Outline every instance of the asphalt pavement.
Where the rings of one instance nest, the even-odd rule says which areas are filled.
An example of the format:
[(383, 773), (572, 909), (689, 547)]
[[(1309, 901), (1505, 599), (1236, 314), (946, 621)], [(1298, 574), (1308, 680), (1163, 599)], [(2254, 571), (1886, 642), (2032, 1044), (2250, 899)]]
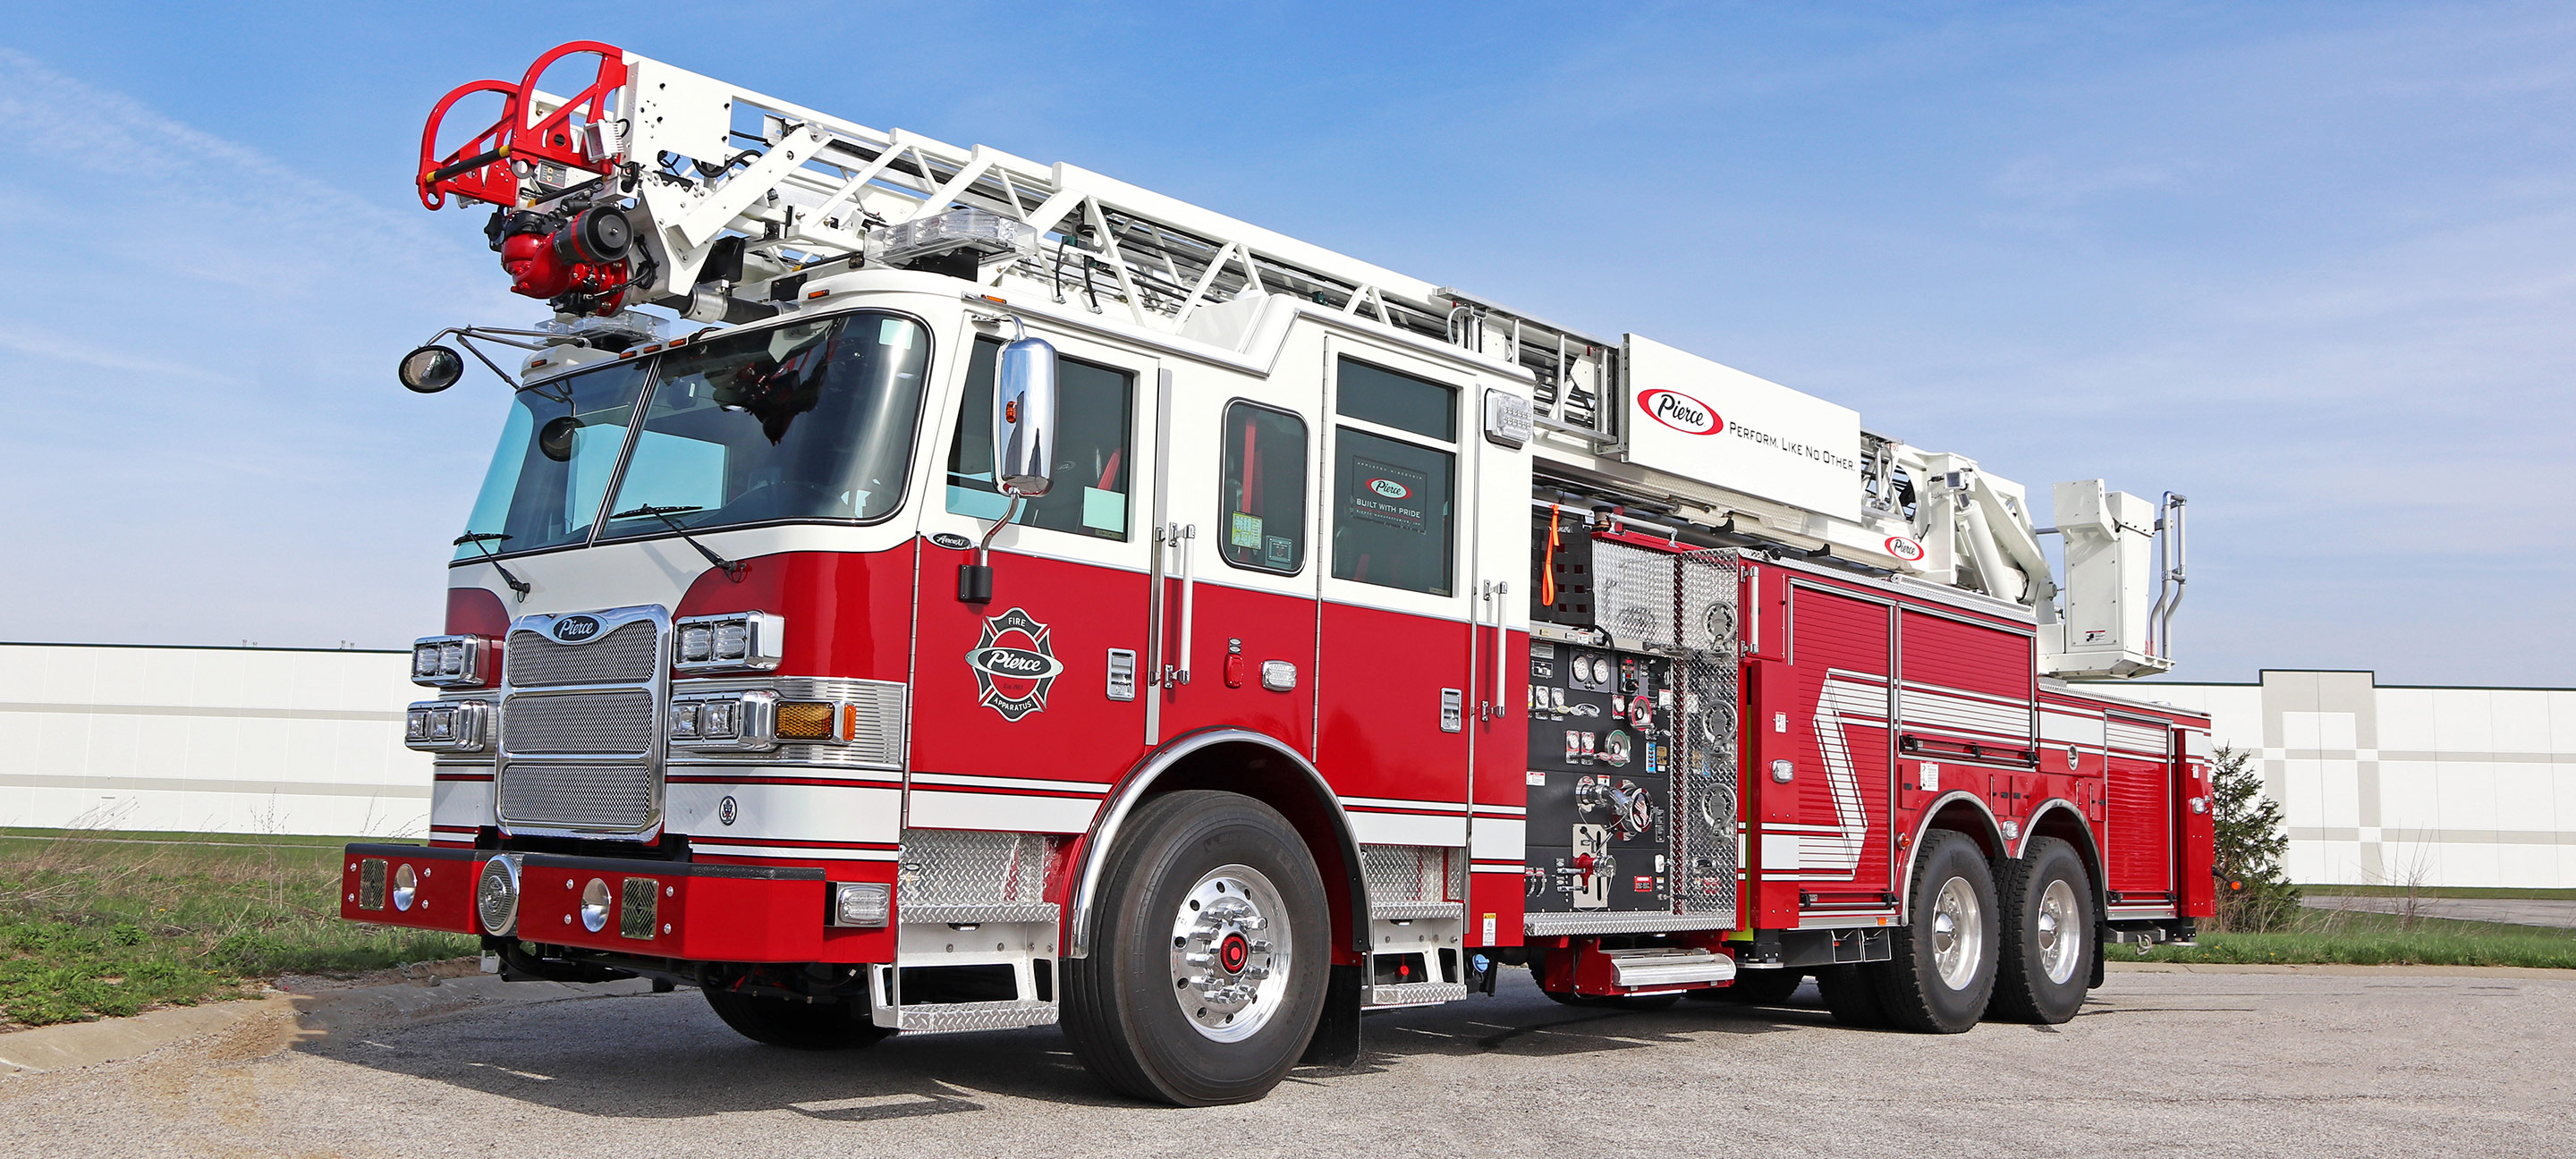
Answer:
[(1054, 1028), (896, 1039), (854, 1054), (806, 1054), (755, 1046), (724, 1029), (694, 992), (587, 997), (336, 1029), (301, 1041), (291, 1019), (265, 1019), (125, 1062), (0, 1080), (0, 1155), (765, 1156), (1485, 1154), (1964, 1155), (2576, 1155), (2576, 975), (2535, 971), (2208, 968), (2120, 969), (2074, 1022), (2058, 1027), (1989, 1024), (1949, 1038), (1842, 1029), (1815, 1007), (1812, 985), (1781, 1010), (1687, 1002), (1654, 1014), (1554, 1005), (1514, 974), (1497, 998), (1369, 1016), (1366, 1062), (1354, 1071), (1303, 1070), (1258, 1105), (1187, 1110), (1140, 1106), (1110, 1095), (1074, 1063)]

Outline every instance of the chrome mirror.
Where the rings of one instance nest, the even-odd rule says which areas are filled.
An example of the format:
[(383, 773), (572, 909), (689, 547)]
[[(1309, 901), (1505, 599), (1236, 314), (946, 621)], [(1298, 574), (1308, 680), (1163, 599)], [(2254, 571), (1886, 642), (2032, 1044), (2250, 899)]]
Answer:
[(416, 349), (405, 355), (399, 366), (399, 379), (406, 388), (414, 392), (426, 394), (440, 392), (453, 385), (461, 376), (463, 369), (462, 357), (452, 348), (437, 345), (427, 345)]
[(995, 385), (993, 441), (996, 485), (1005, 494), (1021, 497), (1045, 496), (1050, 487), (1057, 403), (1057, 357), (1055, 349), (1042, 339), (1023, 335), (1000, 348)]

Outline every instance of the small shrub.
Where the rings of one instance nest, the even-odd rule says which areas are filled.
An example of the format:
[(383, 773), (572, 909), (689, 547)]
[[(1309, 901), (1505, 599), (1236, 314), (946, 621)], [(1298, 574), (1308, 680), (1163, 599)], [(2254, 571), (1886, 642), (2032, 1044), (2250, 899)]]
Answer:
[(2298, 887), (2287, 880), (2281, 861), (2288, 843), (2281, 806), (2261, 793), (2261, 777), (2247, 751), (2224, 747), (2215, 754), (2213, 776), (2215, 871), (2219, 878), (2217, 912), (2209, 927), (2216, 932), (2274, 932), (2290, 928), (2302, 915), (2302, 894)]

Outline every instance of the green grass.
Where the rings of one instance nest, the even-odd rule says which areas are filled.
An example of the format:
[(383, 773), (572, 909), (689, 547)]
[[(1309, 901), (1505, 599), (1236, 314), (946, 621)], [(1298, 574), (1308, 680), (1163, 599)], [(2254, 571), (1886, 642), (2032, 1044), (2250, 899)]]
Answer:
[(337, 917), (339, 839), (188, 834), (94, 833), (0, 830), (0, 1024), (41, 1025), (242, 996), (260, 980), (290, 973), (351, 973), (473, 953), (476, 944), (468, 937), (358, 925)]
[(2576, 930), (2430, 918), (2407, 921), (2399, 915), (2349, 911), (2307, 910), (2287, 931), (2268, 933), (2202, 933), (2193, 948), (2156, 947), (2144, 960), (2181, 963), (2507, 966), (2576, 969)]

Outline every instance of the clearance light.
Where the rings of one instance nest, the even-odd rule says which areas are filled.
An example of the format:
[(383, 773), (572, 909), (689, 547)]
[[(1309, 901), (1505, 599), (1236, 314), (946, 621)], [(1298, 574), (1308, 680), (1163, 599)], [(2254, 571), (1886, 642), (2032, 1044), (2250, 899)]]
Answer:
[(888, 924), (890, 913), (890, 886), (884, 883), (845, 883), (834, 883), (833, 906), (827, 924), (838, 927), (879, 928)]
[(779, 703), (777, 713), (777, 736), (782, 740), (823, 741), (841, 739), (836, 726), (843, 715), (840, 705), (834, 702), (814, 702), (796, 701)]

